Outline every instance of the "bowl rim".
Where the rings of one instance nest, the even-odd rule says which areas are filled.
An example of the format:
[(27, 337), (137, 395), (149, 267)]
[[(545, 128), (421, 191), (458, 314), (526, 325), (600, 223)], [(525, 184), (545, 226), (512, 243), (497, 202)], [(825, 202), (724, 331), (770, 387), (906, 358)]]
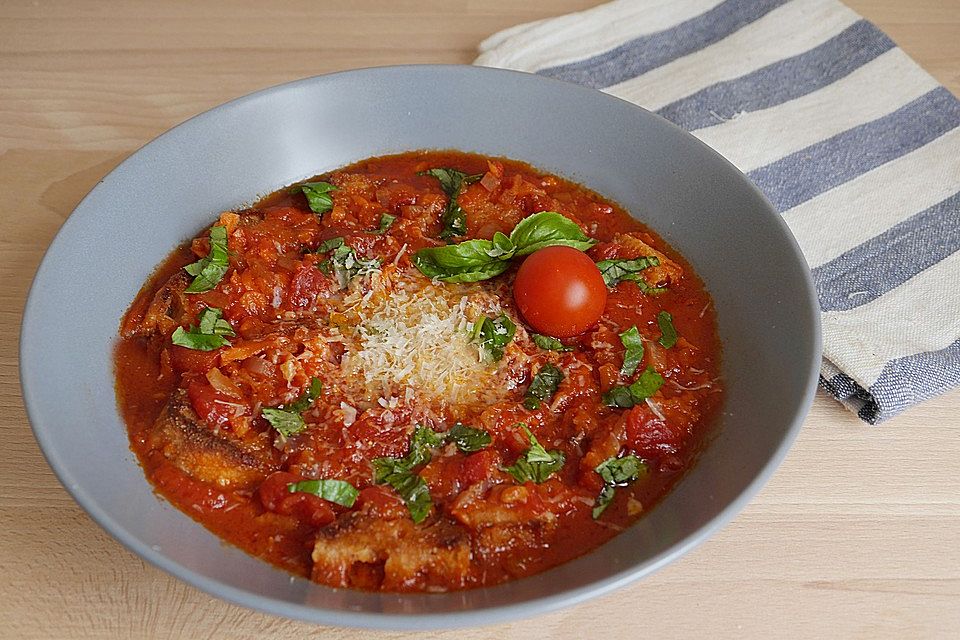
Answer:
[[(168, 129), (132, 152), (98, 182), (75, 206), (46, 249), (33, 278), (22, 313), (18, 355), (21, 392), (29, 423), (46, 461), (61, 484), (84, 511), (104, 530), (127, 549), (161, 570), (182, 580), (208, 594), (257, 611), (323, 625), (405, 631), (447, 629), (490, 625), (535, 616), (580, 603), (588, 599), (606, 594), (652, 573), (696, 548), (738, 514), (769, 480), (786, 456), (808, 414), (819, 380), (822, 346), (822, 333), (818, 299), (809, 267), (792, 232), (761, 191), (728, 160), (694, 136), (662, 117), (628, 101), (594, 89), (526, 72), (461, 64), (409, 64), (357, 68), (312, 76), (267, 87), (230, 100), (193, 116)], [(219, 113), (276, 93), (343, 75), (370, 78), (383, 74), (402, 74), (412, 70), (420, 72), (434, 69), (489, 76), (507, 75), (526, 76), (528, 81), (563, 85), (565, 91), (592, 93), (595, 99), (620, 102), (654, 117), (680, 135), (689, 137), (740, 178), (765, 206), (767, 215), (772, 218), (792, 251), (792, 259), (804, 266), (804, 294), (809, 304), (810, 348), (805, 366), (807, 374), (803, 393), (781, 441), (754, 479), (717, 514), (692, 533), (653, 556), (594, 582), (555, 594), (536, 597), (512, 604), (445, 613), (388, 613), (330, 609), (295, 603), (241, 589), (198, 573), (168, 557), (120, 527), (71, 476), (54, 452), (55, 448), (45, 428), (39, 423), (38, 400), (28, 385), (34, 353), (40, 349), (26, 338), (35, 311), (37, 286), (57, 248), (72, 231), (74, 215), (110, 175), (122, 169), (132, 158), (179, 129), (198, 119), (215, 118)], [(429, 594), (409, 594), (413, 597), (429, 597)]]

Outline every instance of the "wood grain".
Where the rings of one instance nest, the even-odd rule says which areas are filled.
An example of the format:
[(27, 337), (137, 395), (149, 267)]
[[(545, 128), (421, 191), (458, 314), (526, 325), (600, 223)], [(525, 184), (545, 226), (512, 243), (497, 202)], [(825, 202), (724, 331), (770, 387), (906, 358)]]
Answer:
[[(0, 5), (0, 186), (6, 204), (0, 218), (0, 528), (0, 638), (400, 638), (414, 635), (322, 628), (256, 613), (216, 600), (146, 565), (102, 532), (71, 500), (46, 465), (31, 434), (22, 406), (17, 375), (17, 344), (20, 316), (29, 282), (47, 244), (80, 198), (111, 168), (150, 138), (204, 109), (268, 85), (335, 70), (395, 63), (470, 62), (481, 38), (509, 25), (589, 7), (590, 0), (556, 0), (522, 3), (511, 0), (365, 0), (341, 4), (311, 1), (210, 3), (184, 2), (5, 2)], [(694, 552), (648, 579), (590, 603), (539, 618), (496, 627), (435, 634), (439, 638), (729, 637), (927, 638), (960, 636), (960, 392), (935, 399), (882, 426), (869, 429), (828, 398), (820, 394), (795, 447), (774, 479), (735, 521)], [(960, 0), (856, 0), (847, 3), (880, 26), (954, 93), (960, 93)]]

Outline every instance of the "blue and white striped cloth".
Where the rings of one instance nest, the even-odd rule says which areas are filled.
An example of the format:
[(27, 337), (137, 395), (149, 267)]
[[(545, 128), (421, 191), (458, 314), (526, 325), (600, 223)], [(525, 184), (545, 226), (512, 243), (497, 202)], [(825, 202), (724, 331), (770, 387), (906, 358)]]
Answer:
[(878, 29), (836, 0), (617, 0), (586, 11), (512, 27), (485, 40), (475, 64), (528, 71), (597, 88), (652, 110), (686, 129), (727, 157), (758, 185), (788, 222), (811, 266), (823, 313), (824, 347), (821, 386), (869, 423), (877, 423), (960, 382), (960, 103)]

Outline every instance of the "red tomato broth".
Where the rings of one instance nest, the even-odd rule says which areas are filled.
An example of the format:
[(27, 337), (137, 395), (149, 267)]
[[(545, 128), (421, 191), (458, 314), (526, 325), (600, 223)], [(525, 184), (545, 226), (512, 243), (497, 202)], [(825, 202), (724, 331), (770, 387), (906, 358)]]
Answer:
[[(719, 374), (720, 347), (710, 298), (688, 263), (661, 239), (614, 204), (587, 189), (515, 161), (449, 151), (427, 151), (369, 159), (313, 179), (338, 181), (333, 210), (317, 216), (301, 193), (281, 189), (248, 209), (263, 218), (230, 235), (231, 269), (214, 290), (184, 296), (177, 323), (158, 323), (152, 334), (141, 329), (161, 291), (183, 273), (181, 268), (210, 251), (206, 231), (174, 252), (144, 286), (125, 317), (115, 355), (118, 402), (129, 431), (133, 449), (158, 493), (224, 540), (290, 572), (337, 586), (406, 591), (447, 590), (491, 585), (542, 571), (595, 549), (653, 507), (693, 463), (723, 398)], [(402, 501), (388, 485), (374, 484), (370, 465), (373, 457), (406, 455), (416, 406), (368, 407), (348, 427), (338, 411), (345, 397), (324, 377), (328, 364), (307, 361), (289, 381), (277, 373), (311, 342), (310, 329), (337, 295), (313, 252), (322, 241), (341, 236), (361, 257), (376, 257), (400, 271), (416, 273), (409, 256), (419, 248), (442, 245), (440, 216), (447, 201), (435, 178), (416, 174), (434, 167), (452, 167), (484, 178), (461, 191), (459, 202), (466, 213), (468, 235), (455, 241), (510, 232), (517, 221), (540, 210), (555, 210), (577, 222), (599, 244), (587, 252), (591, 259), (636, 258), (616, 235), (632, 233), (683, 270), (662, 295), (649, 296), (628, 280), (609, 289), (601, 325), (562, 342), (576, 349), (570, 353), (543, 352), (525, 339), (515, 345), (530, 365), (503, 370), (503, 385), (511, 387), (500, 402), (430, 407), (448, 429), (456, 420), (490, 432), (494, 444), (476, 453), (460, 453), (447, 444), (418, 473), (428, 485), (435, 506), (422, 527), (449, 520), (470, 539), (469, 569), (453, 577), (428, 570), (388, 583), (382, 553), (372, 561), (358, 561), (339, 578), (316, 568), (310, 554), (331, 517), (346, 523), (351, 512), (377, 514), (401, 532), (409, 519)], [(202, 426), (263, 458), (262, 479), (237, 485), (200, 480), (200, 463), (182, 462), (174, 446), (155, 436), (166, 407), (183, 387)], [(653, 362), (667, 380), (657, 396), (665, 425), (645, 403), (628, 410), (601, 406), (599, 395), (613, 383), (629, 384), (618, 376), (624, 349), (617, 335), (636, 324), (648, 347), (638, 373)], [(170, 345), (172, 328), (193, 324), (206, 306), (221, 308), (237, 334), (231, 347), (189, 355)], [(308, 430), (289, 439), (282, 454), (274, 445), (275, 433), (259, 414), (262, 407), (277, 406), (305, 388), (314, 374), (325, 384), (320, 397), (304, 415)], [(598, 520), (592, 519), (590, 502), (603, 485), (593, 468), (608, 457), (634, 451), (648, 463), (647, 475), (617, 490), (614, 500)], [(561, 450), (567, 458), (561, 470), (543, 484), (518, 484), (503, 470), (530, 446), (518, 423), (526, 423), (545, 448)], [(352, 510), (312, 496), (289, 499), (277, 493), (279, 473), (285, 478), (331, 477), (351, 481), (361, 493)], [(567, 373), (552, 401), (531, 412), (521, 404), (533, 372), (549, 360)], [(518, 325), (524, 324), (510, 293), (520, 258), (502, 275), (476, 285), (494, 296)], [(219, 400), (229, 408), (236, 402), (206, 378), (213, 366), (237, 383), (243, 395), (226, 416), (206, 408)], [(482, 514), (489, 506), (522, 520), (517, 529), (470, 526), (471, 513)], [(657, 348), (659, 311), (669, 310), (681, 339), (672, 349)], [(386, 234), (372, 235), (384, 210), (397, 217)], [(335, 366), (344, 355), (335, 344), (326, 356)], [(487, 492), (472, 503), (463, 497), (479, 488)], [(541, 526), (544, 513), (551, 513), (549, 526)], [(457, 508), (458, 498), (474, 510)]]

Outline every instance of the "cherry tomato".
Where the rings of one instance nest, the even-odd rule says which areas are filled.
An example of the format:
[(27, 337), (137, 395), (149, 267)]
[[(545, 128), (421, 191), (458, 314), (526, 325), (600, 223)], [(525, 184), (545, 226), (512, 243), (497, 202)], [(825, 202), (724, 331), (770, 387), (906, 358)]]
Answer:
[(555, 337), (570, 337), (583, 333), (598, 321), (604, 310), (607, 297), (607, 289), (599, 270), (591, 259), (584, 253), (571, 247), (554, 246), (541, 249), (528, 256), (519, 269), (514, 284), (514, 298), (524, 319), (538, 332)]

